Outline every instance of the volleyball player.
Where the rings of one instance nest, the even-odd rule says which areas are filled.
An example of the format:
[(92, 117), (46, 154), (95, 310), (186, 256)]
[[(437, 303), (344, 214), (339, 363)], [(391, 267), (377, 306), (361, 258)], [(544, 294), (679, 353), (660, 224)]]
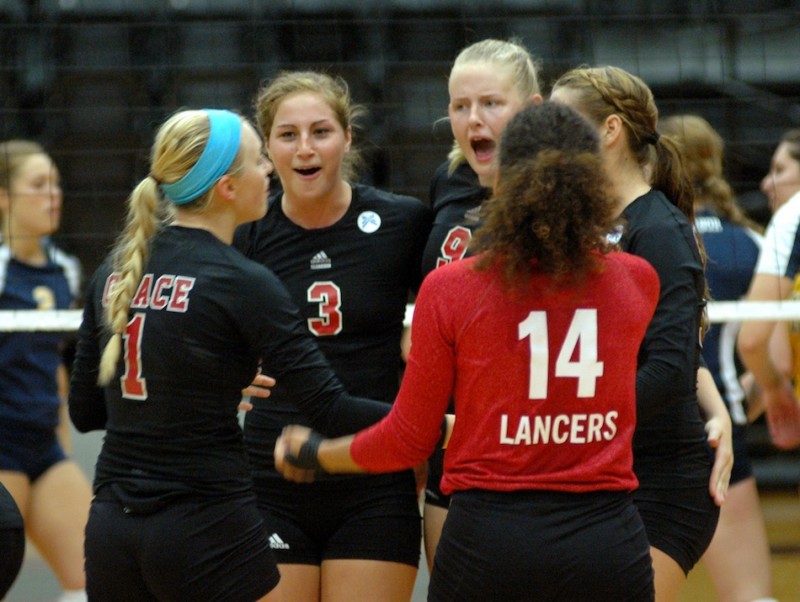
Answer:
[[(432, 229), (425, 248), (422, 266), (423, 274), (427, 274), (436, 268), (465, 257), (472, 234), (479, 222), (479, 212), (482, 202), (489, 197), (496, 171), (496, 148), (507, 122), (519, 109), (532, 102), (542, 102), (536, 62), (520, 42), (485, 39), (464, 48), (454, 61), (448, 84), (450, 99), (448, 114), (454, 138), (454, 144), (447, 161), (437, 168), (430, 186), (430, 200), (435, 214)], [(424, 537), (428, 568), (432, 567), (435, 552), (449, 504), (449, 497), (440, 490), (443, 451), (436, 451), (430, 460), (424, 507)]]
[(230, 246), (236, 226), (261, 218), (266, 210), (267, 176), (271, 170), (260, 137), (249, 123), (230, 111), (178, 111), (159, 128), (152, 151), (150, 172), (129, 196), (126, 227), (109, 259), (99, 268), (89, 286), (70, 387), (70, 414), (78, 430), (106, 429), (96, 468), (93, 500), (87, 528), (85, 550), (88, 594), (96, 600), (280, 600), (279, 574), (255, 500), (237, 413), (242, 389), (249, 385), (260, 366), (273, 376), (318, 427), (330, 432), (348, 432), (354, 423), (371, 424), (388, 411), (388, 405), (347, 396), (305, 328), (285, 288), (269, 270), (245, 258)]
[[(355, 183), (358, 155), (352, 144), (354, 122), (363, 110), (351, 101), (346, 82), (319, 72), (283, 72), (259, 89), (256, 102), (257, 119), (280, 182), (280, 189), (271, 199), (267, 216), (237, 232), (237, 243), (247, 256), (269, 267), (286, 285), (316, 341), (349, 392), (392, 403), (399, 387), (401, 331), (410, 291), (419, 287), (421, 254), (430, 228), (431, 211), (419, 200)], [(245, 440), (254, 469), (254, 481), (264, 521), (273, 540), (286, 594), (293, 601), (408, 600), (412, 593), (419, 563), (421, 530), (418, 501), (413, 471), (373, 476), (326, 477), (309, 486), (286, 482), (274, 469), (273, 446), (284, 424), (309, 423), (279, 380), (268, 402), (257, 407), (245, 417)]]
[(773, 213), (785, 203), (800, 190), (800, 129), (792, 129), (783, 134), (771, 158), (769, 170), (760, 183), (760, 189), (767, 196), (770, 209)]
[[(634, 468), (640, 484), (633, 497), (646, 526), (654, 564), (657, 600), (675, 601), (689, 571), (708, 547), (717, 524), (720, 505), (726, 493), (732, 459), (730, 447), (730, 418), (716, 390), (708, 394), (714, 383), (698, 374), (706, 288), (702, 259), (693, 230), (693, 190), (674, 141), (658, 132), (658, 113), (650, 88), (639, 78), (617, 67), (576, 68), (561, 76), (554, 85), (550, 100), (574, 107), (596, 125), (600, 134), (605, 168), (617, 204), (616, 211), (626, 222), (619, 241), (623, 249), (646, 259), (658, 271), (661, 287), (659, 302), (640, 351), (637, 378), (637, 423), (634, 441)], [(697, 399), (726, 436), (719, 443), (722, 453), (713, 464)], [(698, 383), (707, 390), (698, 396)]]
[[(746, 394), (739, 380), (743, 371), (735, 346), (740, 321), (730, 321), (723, 324), (711, 324), (703, 340), (703, 357), (727, 405), (733, 425), (734, 463), (728, 492), (713, 539), (703, 558), (720, 601), (754, 600), (767, 601), (772, 596), (770, 551), (756, 483), (747, 449), (747, 417), (744, 405)], [(762, 242), (759, 226), (747, 218), (741, 210), (723, 173), (723, 139), (706, 120), (696, 115), (677, 115), (661, 120), (660, 131), (673, 137), (679, 142), (687, 170), (695, 189), (695, 227), (701, 235), (707, 256), (706, 277), (712, 298), (718, 301), (734, 301), (743, 298), (749, 287)]]
[[(762, 181), (761, 186), (775, 211), (769, 223), (753, 281), (746, 297), (747, 301), (774, 301), (798, 297), (800, 293), (800, 206), (800, 130), (790, 130), (782, 138), (772, 158), (770, 171)], [(780, 449), (792, 449), (800, 447), (800, 361), (800, 329), (795, 321), (789, 325), (789, 341), (792, 349), (790, 367), (776, 366), (771, 343), (777, 322), (748, 320), (743, 323), (739, 336), (738, 347), (745, 365), (752, 373), (759, 390), (758, 397), (766, 412), (766, 419), (773, 444)]]
[[(63, 337), (60, 333), (37, 332), (11, 332), (0, 336), (0, 481), (11, 493), (24, 519), (27, 535), (55, 574), (63, 591), (60, 600), (65, 602), (85, 600), (85, 577), (82, 559), (83, 535), (91, 498), (91, 488), (81, 469), (68, 455), (71, 448), (69, 422), (66, 418), (66, 370), (62, 360)], [(49, 237), (59, 229), (63, 197), (58, 169), (49, 154), (36, 141), (12, 140), (0, 145), (0, 216), (2, 220), (2, 236), (0, 240), (0, 310), (51, 310), (71, 308), (79, 293), (81, 270), (78, 260), (56, 247)]]

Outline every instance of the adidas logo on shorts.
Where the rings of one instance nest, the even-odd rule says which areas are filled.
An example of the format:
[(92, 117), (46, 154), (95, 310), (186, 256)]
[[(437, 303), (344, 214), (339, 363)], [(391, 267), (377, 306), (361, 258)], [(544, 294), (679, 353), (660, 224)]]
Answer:
[(273, 533), (269, 538), (270, 549), (290, 549), (290, 545), (283, 541), (277, 533)]

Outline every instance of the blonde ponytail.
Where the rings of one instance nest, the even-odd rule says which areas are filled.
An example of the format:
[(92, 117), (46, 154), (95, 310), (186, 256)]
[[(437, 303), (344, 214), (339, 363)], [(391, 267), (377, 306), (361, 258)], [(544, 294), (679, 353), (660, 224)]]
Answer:
[(109, 384), (115, 373), (121, 350), (121, 337), (127, 325), (131, 301), (140, 283), (149, 254), (151, 239), (161, 226), (162, 221), (159, 216), (159, 201), (160, 197), (155, 180), (149, 176), (135, 188), (128, 200), (128, 210), (125, 228), (117, 244), (113, 259), (113, 270), (119, 277), (109, 294), (108, 304), (105, 309), (105, 324), (111, 336), (102, 353), (99, 371), (98, 384), (102, 386)]

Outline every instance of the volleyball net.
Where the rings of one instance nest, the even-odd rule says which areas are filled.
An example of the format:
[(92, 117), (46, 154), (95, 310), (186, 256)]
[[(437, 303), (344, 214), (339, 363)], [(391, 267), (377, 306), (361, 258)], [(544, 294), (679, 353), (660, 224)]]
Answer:
[[(711, 323), (754, 320), (765, 321), (800, 321), (800, 300), (763, 302), (745, 301), (713, 301), (708, 304), (708, 318)], [(81, 322), (82, 310), (1, 310), (0, 315), (0, 332), (58, 332), (69, 333), (77, 331)], [(406, 306), (405, 324), (410, 325), (413, 317), (414, 305), (410, 304)]]

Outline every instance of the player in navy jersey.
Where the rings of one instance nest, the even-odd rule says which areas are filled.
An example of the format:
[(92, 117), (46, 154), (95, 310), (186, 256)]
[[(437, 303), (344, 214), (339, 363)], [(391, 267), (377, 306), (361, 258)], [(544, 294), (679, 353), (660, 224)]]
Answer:
[[(447, 161), (436, 169), (430, 187), (430, 202), (435, 213), (432, 229), (425, 248), (422, 266), (423, 276), (437, 268), (466, 257), (472, 234), (478, 225), (481, 205), (490, 195), (496, 171), (496, 147), (507, 122), (520, 109), (530, 102), (541, 102), (537, 63), (520, 42), (488, 39), (469, 45), (459, 53), (451, 70), (448, 84), (450, 99), (448, 114), (454, 138), (454, 144)], [(436, 452), (429, 461), (429, 474), (425, 493), (424, 520), (425, 547), (428, 566), (432, 567), (436, 548), (449, 504), (449, 497), (440, 490), (443, 452)]]
[(88, 592), (96, 600), (280, 600), (279, 573), (256, 503), (237, 413), (242, 392), (260, 369), (274, 375), (299, 407), (323, 430), (342, 433), (355, 423), (370, 424), (388, 412), (387, 404), (347, 396), (302, 323), (293, 301), (277, 277), (230, 246), (236, 226), (261, 218), (266, 210), (267, 176), (271, 170), (255, 127), (229, 110), (178, 111), (161, 126), (152, 149), (150, 174), (138, 184), (129, 198), (127, 223), (118, 244), (90, 282), (77, 346), (70, 389), (70, 415), (78, 430), (107, 430), (96, 467), (93, 500), (87, 528), (85, 550)]
[(303, 469), (317, 466), (331, 471), (386, 470), (412, 465), (433, 449), (449, 399), (454, 396), (457, 418), (447, 447), (442, 489), (453, 495), (432, 570), (428, 599), (478, 601), (653, 600), (652, 568), (644, 529), (630, 495), (635, 486), (631, 445), (635, 422), (636, 354), (658, 297), (658, 281), (654, 269), (641, 259), (611, 250), (605, 234), (615, 217), (601, 169), (597, 134), (585, 120), (568, 107), (549, 104), (522, 109), (512, 118), (502, 136), (495, 192), (476, 235), (477, 255), (432, 271), (421, 287), (413, 320), (415, 336), (398, 400), (386, 420), (352, 437), (324, 441), (298, 426), (287, 429), (276, 450), (286, 476), (304, 478)]
[[(43, 332), (8, 332), (0, 335), (0, 479), (14, 498), (25, 520), (26, 533), (55, 573), (63, 590), (63, 600), (85, 600), (85, 579), (82, 560), (83, 536), (91, 495), (89, 483), (76, 463), (67, 457), (70, 447), (69, 423), (66, 419), (66, 370), (62, 361), (63, 334)], [(37, 142), (14, 140), (0, 144), (0, 215), (2, 219), (2, 235), (0, 239), (0, 310), (51, 310), (71, 308), (79, 292), (81, 272), (78, 260), (57, 248), (49, 238), (59, 227), (63, 200), (59, 172), (51, 158)]]
[[(774, 301), (791, 298), (800, 298), (800, 185), (800, 130), (790, 130), (782, 138), (773, 156), (769, 172), (762, 181), (761, 188), (766, 193), (775, 212), (769, 223), (753, 280), (747, 296), (748, 301)], [(744, 321), (738, 340), (739, 350), (747, 368), (753, 373), (758, 391), (758, 397), (766, 412), (767, 423), (773, 443), (780, 449), (800, 448), (800, 327), (797, 322), (789, 323), (790, 360), (786, 363), (775, 351), (772, 343), (776, 330), (780, 330), (775, 321)]]
[[(422, 251), (430, 229), (431, 211), (419, 200), (354, 183), (358, 155), (352, 145), (352, 127), (362, 108), (351, 103), (346, 82), (318, 72), (284, 72), (262, 87), (257, 96), (255, 113), (282, 188), (270, 200), (266, 217), (237, 231), (236, 243), (246, 255), (271, 269), (287, 287), (304, 318), (307, 328), (350, 393), (391, 402), (397, 393), (401, 366), (400, 341), (408, 295), (419, 286)], [(279, 379), (268, 402), (245, 416), (245, 440), (254, 468), (255, 490), (282, 574), (282, 585), (291, 600), (406, 600), (411, 596), (419, 563), (421, 527), (413, 472), (409, 471), (389, 475), (327, 478), (307, 487), (285, 481), (274, 469), (273, 446), (284, 424), (309, 423)]]
[[(740, 379), (744, 370), (736, 350), (736, 338), (741, 322), (730, 321), (711, 325), (703, 340), (703, 357), (728, 408), (733, 425), (734, 463), (728, 492), (713, 539), (703, 558), (720, 600), (769, 600), (772, 594), (770, 552), (756, 484), (747, 448), (747, 415), (744, 403), (746, 395)], [(736, 202), (731, 188), (723, 174), (723, 140), (706, 120), (696, 115), (676, 115), (661, 121), (660, 132), (669, 134), (680, 143), (686, 167), (695, 188), (695, 228), (701, 235), (707, 256), (706, 275), (711, 297), (719, 301), (736, 301), (745, 296), (752, 278), (762, 239), (759, 226), (746, 217)]]
[[(599, 128), (605, 167), (624, 226), (620, 242), (622, 249), (644, 258), (656, 268), (661, 282), (660, 300), (640, 350), (637, 377), (637, 425), (634, 440), (634, 468), (641, 486), (633, 495), (648, 533), (654, 563), (656, 596), (659, 601), (675, 601), (688, 573), (710, 544), (727, 489), (732, 462), (731, 420), (707, 370), (699, 368), (706, 286), (703, 261), (692, 226), (694, 192), (675, 141), (658, 133), (658, 111), (649, 87), (639, 78), (616, 67), (576, 68), (561, 76), (554, 85), (550, 101), (567, 104), (577, 109)], [(709, 443), (718, 447), (713, 463)]]

